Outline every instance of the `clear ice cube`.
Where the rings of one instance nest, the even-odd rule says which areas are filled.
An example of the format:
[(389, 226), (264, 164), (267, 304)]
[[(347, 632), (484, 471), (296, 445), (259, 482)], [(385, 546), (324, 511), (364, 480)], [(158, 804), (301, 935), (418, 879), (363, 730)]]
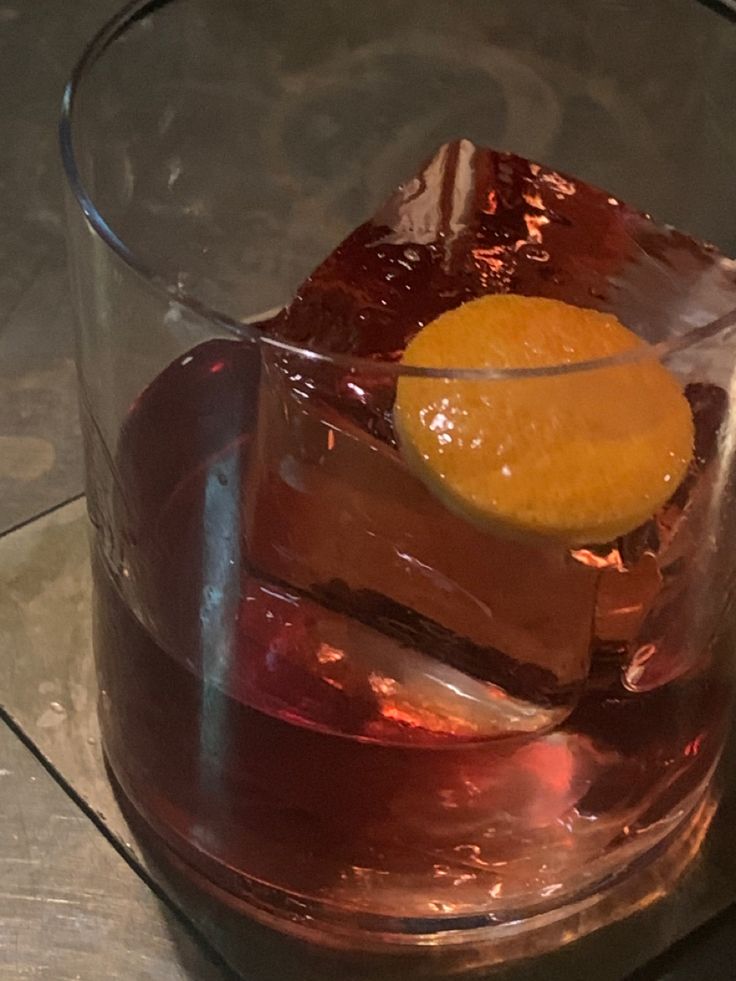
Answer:
[(277, 360), (269, 365), (262, 384), (258, 431), (245, 493), (247, 555), (257, 573), (299, 588), (323, 603), (425, 652), (476, 679), (496, 684), (513, 696), (541, 704), (572, 704), (576, 689), (586, 675), (597, 573), (573, 561), (561, 546), (510, 542), (495, 538), (449, 512), (406, 467), (397, 451), (330, 407), (313, 388), (302, 390)]
[(727, 394), (715, 384), (688, 385), (685, 391), (692, 408), (695, 427), (694, 455), (688, 474), (667, 505), (644, 526), (617, 542), (602, 573), (596, 603), (595, 632), (599, 642), (620, 644), (626, 651), (622, 673), (623, 686), (633, 692), (650, 691), (707, 664), (707, 654), (719, 602), (723, 599), (723, 589), (714, 586), (711, 567), (715, 551), (715, 537), (720, 528), (721, 502), (717, 489), (723, 465), (716, 452), (718, 435), (727, 407)]
[(238, 619), (239, 645), (249, 656), (238, 659), (227, 683), (227, 691), (241, 702), (300, 724), (398, 745), (477, 740), (534, 732), (550, 728), (565, 715), (564, 707), (545, 708), (510, 696), (498, 687), (474, 678), (345, 615), (333, 611), (292, 590), (251, 577)]

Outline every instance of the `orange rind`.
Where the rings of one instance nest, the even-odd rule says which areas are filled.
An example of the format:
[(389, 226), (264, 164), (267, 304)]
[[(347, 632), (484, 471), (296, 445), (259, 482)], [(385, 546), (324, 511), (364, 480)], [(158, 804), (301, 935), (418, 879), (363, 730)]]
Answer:
[[(489, 295), (444, 313), (421, 330), (406, 348), (403, 364), (446, 371), (445, 377), (401, 376), (393, 415), (401, 451), (409, 467), (448, 508), (489, 531), (506, 537), (541, 538), (571, 545), (608, 542), (645, 522), (672, 495), (686, 472), (693, 450), (693, 420), (690, 407), (675, 377), (659, 362), (653, 349), (611, 315), (554, 300), (514, 295)], [(581, 363), (580, 370), (523, 377), (492, 377), (493, 371), (540, 368)], [(477, 380), (453, 377), (453, 370), (487, 368), (490, 377)], [(607, 360), (627, 352), (634, 354), (618, 363)]]

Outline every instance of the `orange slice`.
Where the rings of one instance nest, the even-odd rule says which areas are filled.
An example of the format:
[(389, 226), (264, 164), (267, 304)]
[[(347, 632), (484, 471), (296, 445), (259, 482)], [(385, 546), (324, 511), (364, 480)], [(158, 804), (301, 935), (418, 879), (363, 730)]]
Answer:
[(656, 359), (653, 350), (612, 315), (575, 307), (556, 300), (509, 295), (492, 295), (476, 299), (438, 317), (418, 333), (405, 350), (404, 364), (451, 371), (455, 368), (521, 369), (597, 360), (641, 347), (641, 357), (627, 362), (538, 377), (473, 380), (401, 376), (393, 417), (403, 456), (415, 473), (450, 509), (494, 533), (514, 537), (539, 536), (572, 545), (607, 542), (644, 522), (670, 497), (684, 476), (693, 451), (693, 415), (677, 381)]

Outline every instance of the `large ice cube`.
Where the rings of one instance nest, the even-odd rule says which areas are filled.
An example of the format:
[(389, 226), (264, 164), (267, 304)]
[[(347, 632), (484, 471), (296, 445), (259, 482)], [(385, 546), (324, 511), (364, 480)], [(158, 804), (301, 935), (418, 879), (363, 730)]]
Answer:
[[(285, 339), (333, 353), (346, 353), (383, 361), (397, 360), (416, 331), (442, 312), (480, 294), (507, 291), (544, 296), (611, 311), (643, 337), (656, 343), (704, 324), (736, 307), (733, 265), (711, 247), (653, 221), (607, 193), (533, 162), (461, 141), (445, 144), (418, 174), (403, 184), (374, 217), (351, 234), (301, 286), (295, 301), (267, 326)], [(583, 662), (569, 629), (568, 614), (587, 629), (589, 621), (564, 575), (551, 571), (543, 555), (495, 542), (489, 549), (478, 545), (484, 537), (448, 517), (414, 487), (396, 459), (376, 442), (367, 443), (361, 470), (359, 429), (392, 445), (391, 407), (394, 390), (362, 365), (346, 384), (347, 373), (324, 366), (307, 368), (312, 400), (273, 425), (279, 409), (263, 410), (264, 423), (274, 435), (273, 454), (285, 457), (260, 489), (261, 514), (280, 519), (293, 546), (281, 542), (279, 563), (265, 565), (288, 575), (295, 551), (308, 548), (319, 561), (301, 572), (315, 583), (338, 580), (365, 610), (374, 592), (431, 618), (477, 643), (494, 646), (520, 664), (544, 665), (562, 682), (576, 675)], [(676, 502), (619, 546), (613, 543), (606, 562), (581, 560), (589, 572), (587, 584), (600, 575), (594, 630), (597, 648), (631, 664), (624, 678), (627, 686), (647, 685), (646, 676), (671, 677), (683, 670), (681, 654), (652, 659), (653, 651), (667, 649), (678, 636), (693, 581), (666, 552), (668, 538), (697, 576), (692, 534), (711, 505), (705, 488), (688, 509), (682, 532), (664, 526), (682, 510)], [(688, 379), (723, 380), (722, 362), (701, 344), (672, 362)], [(310, 466), (284, 446), (299, 443), (309, 428), (312, 420), (316, 445), (330, 439), (339, 477), (334, 482), (324, 461)], [(384, 527), (383, 541), (422, 540), (417, 552), (401, 544), (405, 569), (383, 588), (381, 569), (398, 565), (378, 552), (381, 533), (372, 524)], [(361, 557), (348, 560), (327, 554), (332, 518), (339, 513), (347, 528), (340, 545), (358, 544)], [(530, 630), (519, 607), (544, 608), (543, 593), (560, 612), (557, 639), (544, 614)], [(481, 553), (493, 569), (464, 564), (447, 556)], [(411, 522), (424, 523), (429, 508), (436, 533), (415, 531)], [(372, 485), (394, 490), (392, 506), (377, 506), (389, 493)], [(699, 437), (718, 428), (703, 418)], [(442, 596), (439, 575), (455, 583)], [(304, 506), (315, 494), (323, 503), (320, 509)], [(330, 503), (340, 487), (342, 512)], [(486, 602), (493, 616), (484, 615), (475, 601)], [(696, 492), (692, 478), (681, 493)], [(516, 571), (534, 565), (538, 575)], [(289, 470), (302, 489), (289, 484)], [(656, 540), (642, 548), (651, 530)]]
[(306, 590), (325, 603), (421, 649), (476, 678), (492, 681), (512, 694), (532, 701), (569, 702), (586, 673), (597, 572), (574, 562), (561, 547), (502, 541), (450, 513), (408, 470), (397, 451), (329, 407), (316, 391), (294, 381), (275, 359), (264, 376), (252, 468), (245, 487), (246, 547), (248, 559), (259, 573)]
[[(267, 327), (286, 339), (325, 350), (390, 360), (398, 360), (410, 339), (423, 324), (465, 300), (485, 293), (510, 292), (555, 298), (581, 306), (610, 310), (639, 335), (655, 343), (704, 324), (736, 307), (736, 286), (732, 262), (702, 243), (657, 223), (603, 191), (536, 163), (461, 140), (444, 145), (418, 174), (402, 184), (375, 216), (350, 234), (301, 286), (294, 301)], [(707, 370), (722, 373), (723, 358), (709, 357)]]
[(711, 576), (716, 534), (721, 528), (721, 504), (718, 492), (722, 464), (717, 455), (718, 434), (727, 409), (727, 394), (719, 387), (708, 384), (691, 384), (684, 390), (693, 410), (695, 429), (694, 455), (687, 476), (668, 503), (644, 526), (621, 539), (610, 553), (601, 574), (596, 605), (595, 630), (597, 642), (619, 644), (626, 652), (623, 668), (623, 683), (631, 691), (646, 691), (666, 683), (707, 662), (707, 650), (717, 618), (715, 614), (725, 592), (719, 582)]
[(547, 708), (511, 697), (494, 685), (473, 678), (350, 617), (327, 609), (304, 595), (266, 581), (249, 578), (237, 622), (239, 658), (234, 659), (224, 686), (229, 694), (244, 703), (300, 725), (381, 741), (385, 745), (458, 743), (535, 732), (550, 728), (566, 714), (565, 706)]
[[(164, 644), (197, 662), (216, 635), (232, 643), (232, 618), (252, 565), (406, 645), (535, 704), (569, 704), (586, 672), (596, 584), (600, 580), (594, 632), (613, 650), (638, 651), (626, 684), (641, 686), (660, 659), (636, 639), (652, 634), (652, 650), (664, 651), (662, 624), (676, 640), (682, 583), (681, 564), (690, 562), (696, 520), (681, 534), (658, 519), (650, 523), (659, 538), (653, 547), (629, 535), (621, 549), (621, 568), (574, 562), (558, 549), (498, 541), (451, 515), (409, 474), (395, 450), (391, 422), (394, 382), (365, 364), (355, 369), (279, 353), (265, 345), (267, 370), (262, 380), (259, 345), (211, 341), (168, 367), (138, 399), (123, 430), (115, 461), (120, 477), (100, 512), (120, 538), (121, 585), (146, 624)], [(263, 327), (290, 341), (382, 361), (397, 360), (415, 330), (444, 310), (480, 293), (513, 290), (611, 310), (652, 341), (690, 328), (736, 306), (732, 266), (711, 249), (655, 223), (602, 192), (534, 163), (459, 141), (441, 148), (423, 171), (402, 186), (379, 213), (345, 240), (301, 287), (293, 304)], [(705, 514), (707, 491), (692, 507)]]

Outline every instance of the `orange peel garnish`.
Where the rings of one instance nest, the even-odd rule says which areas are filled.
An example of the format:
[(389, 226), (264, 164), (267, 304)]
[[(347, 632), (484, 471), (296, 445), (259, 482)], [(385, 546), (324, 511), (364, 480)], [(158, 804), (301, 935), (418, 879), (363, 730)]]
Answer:
[[(572, 545), (607, 542), (645, 522), (672, 495), (686, 472), (693, 450), (693, 421), (690, 407), (676, 379), (657, 359), (653, 349), (611, 315), (554, 300), (514, 295), (489, 295), (444, 313), (421, 330), (406, 348), (403, 364), (446, 370), (448, 378), (401, 376), (393, 415), (403, 457), (420, 479), (452, 510), (495, 534), (514, 537), (541, 537)], [(523, 369), (595, 361), (640, 347), (642, 356), (624, 362), (535, 377), (470, 380), (451, 378), (453, 368)]]

